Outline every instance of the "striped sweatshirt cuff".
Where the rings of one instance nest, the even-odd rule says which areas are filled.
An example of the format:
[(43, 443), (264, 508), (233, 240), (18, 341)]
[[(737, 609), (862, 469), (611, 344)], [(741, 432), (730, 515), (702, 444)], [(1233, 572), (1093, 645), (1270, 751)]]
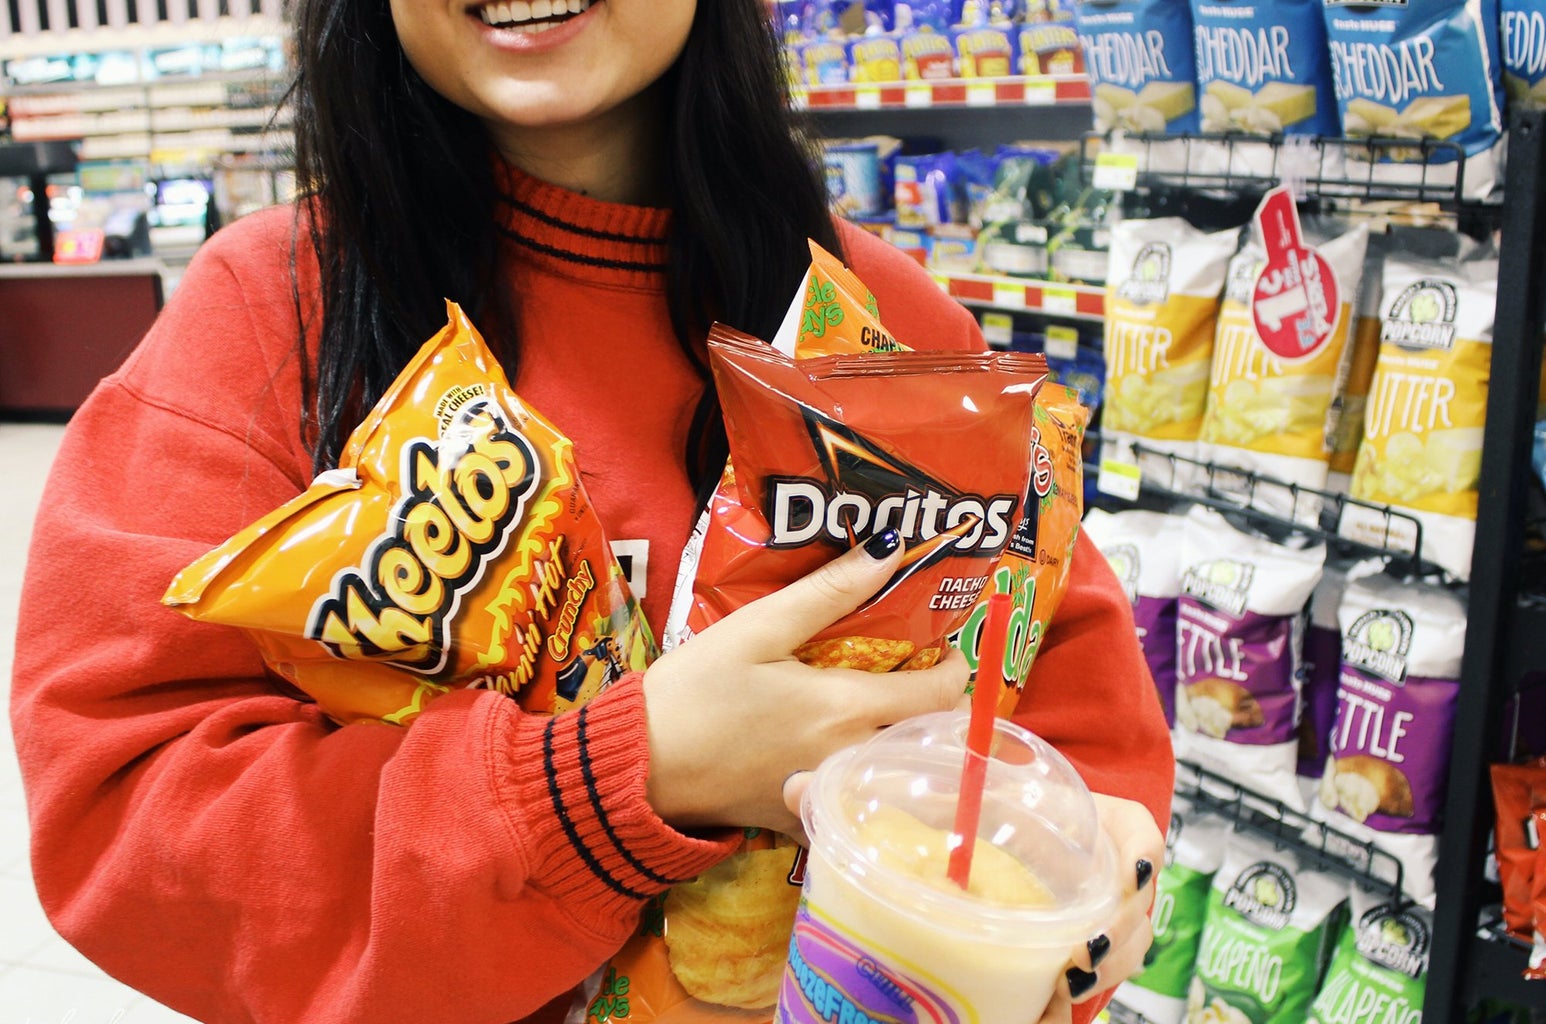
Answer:
[(648, 739), (641, 674), (628, 674), (581, 709), (544, 720), (528, 718), (515, 735), (508, 781), (516, 816), (528, 824), (522, 839), (528, 855), (531, 881), (563, 902), (611, 915), (696, 876), (733, 851), (739, 833), (728, 831), (716, 839), (695, 838), (677, 832), (659, 818), (644, 796), (648, 765)]

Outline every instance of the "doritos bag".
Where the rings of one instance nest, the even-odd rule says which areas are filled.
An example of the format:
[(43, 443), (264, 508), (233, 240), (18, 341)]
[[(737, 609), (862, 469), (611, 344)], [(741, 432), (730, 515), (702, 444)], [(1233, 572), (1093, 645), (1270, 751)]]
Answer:
[[(786, 321), (797, 354), (854, 352), (793, 360), (761, 342), (718, 325), (710, 335), (710, 352), (730, 440), (731, 461), (685, 556), (667, 635), (680, 642), (742, 605), (788, 584), (888, 525), (899, 527), (909, 548), (904, 566), (873, 601), (806, 644), (798, 654), (807, 663), (885, 671), (930, 665), (987, 589), (996, 562), (1022, 530), (1064, 522), (1065, 515), (1026, 518), (1022, 504), (1031, 471), (1032, 404), (1046, 372), (1041, 356), (907, 352), (876, 355), (865, 331), (881, 331), (867, 291), (842, 264), (814, 247), (796, 328)], [(607, 966), (614, 988), (626, 984), (629, 1022), (768, 1021), (777, 995), (802, 880), (802, 861), (791, 839), (752, 829), (736, 854), (698, 879), (669, 891), (645, 916), (643, 927)], [(625, 1019), (604, 990), (571, 1022)], [(1064, 433), (1048, 428), (1045, 469)]]
[(255, 639), (267, 665), (341, 723), (367, 719), (406, 725), (431, 698), (454, 688), (485, 688), (511, 695), (528, 711), (551, 714), (582, 704), (627, 670), (645, 668), (656, 649), (579, 479), (570, 442), (516, 395), (476, 329), (455, 304), (448, 303), (448, 325), (426, 342), (347, 441), (338, 469), (321, 474), (308, 489), (178, 573), (162, 600), (194, 619), (243, 627)]

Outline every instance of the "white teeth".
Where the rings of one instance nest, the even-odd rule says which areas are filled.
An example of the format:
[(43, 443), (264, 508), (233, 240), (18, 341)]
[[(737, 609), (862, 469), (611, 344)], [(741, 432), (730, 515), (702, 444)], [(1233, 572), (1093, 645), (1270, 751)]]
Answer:
[(560, 18), (581, 13), (591, 6), (592, 0), (510, 0), (506, 3), (490, 3), (477, 10), (481, 20), (488, 25), (514, 29), (532, 34), (554, 27), (556, 23), (544, 20), (550, 18)]

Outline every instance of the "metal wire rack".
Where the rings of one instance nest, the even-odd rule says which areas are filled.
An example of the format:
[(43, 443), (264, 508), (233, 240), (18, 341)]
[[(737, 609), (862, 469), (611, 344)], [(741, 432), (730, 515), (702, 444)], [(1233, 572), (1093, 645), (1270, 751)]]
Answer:
[[(1133, 442), (1132, 447), (1145, 471), (1140, 483), (1143, 491), (1152, 496), (1199, 504), (1249, 520), (1275, 534), (1300, 534), (1345, 554), (1385, 559), (1392, 568), (1411, 576), (1448, 580), (1446, 572), (1436, 564), (1422, 558), (1423, 524), (1416, 517), (1391, 506), (1359, 500), (1342, 493), (1297, 484), (1251, 470), (1226, 466)], [(1339, 532), (1350, 508), (1362, 511), (1366, 520), (1380, 523), (1371, 530), (1366, 527), (1361, 538)], [(1155, 465), (1169, 467), (1162, 475), (1151, 471)]]
[(1176, 794), (1191, 801), (1193, 805), (1232, 822), (1236, 831), (1248, 831), (1270, 840), (1280, 848), (1289, 849), (1319, 869), (1343, 877), (1393, 903), (1405, 903), (1403, 866), (1398, 858), (1369, 841), (1361, 840), (1192, 762), (1182, 759), (1177, 761)]
[(1119, 133), (1090, 131), (1082, 136), (1080, 165), (1083, 181), (1094, 182), (1098, 154), (1108, 151), (1136, 156), (1140, 183), (1194, 190), (1264, 192), (1288, 179), (1297, 180), (1309, 194), (1377, 201), (1430, 202), (1456, 206), (1498, 206), (1494, 202), (1470, 196), (1466, 178), (1466, 154), (1460, 145), (1446, 140), (1375, 136), (1356, 138), (1273, 134), (1265, 136), (1240, 133)]

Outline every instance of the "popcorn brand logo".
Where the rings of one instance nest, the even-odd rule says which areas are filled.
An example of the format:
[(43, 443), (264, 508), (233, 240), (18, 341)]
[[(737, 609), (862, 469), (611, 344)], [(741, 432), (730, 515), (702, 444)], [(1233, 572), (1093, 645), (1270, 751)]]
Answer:
[(1166, 242), (1151, 242), (1143, 247), (1135, 258), (1129, 278), (1118, 289), (1118, 296), (1137, 305), (1149, 305), (1163, 302), (1168, 298), (1172, 261), (1172, 249)]
[(446, 636), (462, 594), (478, 582), (488, 562), (500, 552), (540, 482), (538, 456), (528, 439), (514, 429), (505, 411), (492, 399), (471, 396), (450, 413), (439, 441), (418, 437), (402, 446), (403, 495), (389, 514), (387, 530), (371, 544), (360, 566), (340, 570), (328, 592), (314, 604), (305, 633), (340, 658), (380, 661), (431, 676), (445, 669), (450, 656)]
[(1458, 305), (1455, 285), (1447, 281), (1434, 279), (1421, 279), (1407, 286), (1392, 304), (1382, 324), (1381, 341), (1408, 348), (1451, 349), (1456, 336), (1454, 321)]
[(1378, 609), (1364, 613), (1356, 620), (1343, 639), (1342, 658), (1347, 665), (1376, 675), (1398, 685), (1403, 684), (1408, 670), (1407, 655), (1411, 644), (1414, 626), (1410, 616), (1400, 610)]
[(1121, 583), (1125, 594), (1130, 604), (1136, 605), (1138, 598), (1137, 586), (1140, 564), (1140, 555), (1136, 544), (1118, 544), (1103, 550), (1106, 560)]
[(1185, 571), (1182, 583), (1182, 592), (1200, 601), (1238, 617), (1243, 614), (1254, 573), (1254, 565), (1226, 559), (1219, 559), (1192, 566)]
[(1427, 973), (1430, 931), (1426, 923), (1414, 913), (1396, 909), (1389, 904), (1370, 909), (1358, 920), (1356, 948), (1361, 955), (1377, 964), (1415, 979)]
[(1254, 864), (1244, 870), (1223, 897), (1223, 903), (1257, 925), (1276, 931), (1286, 926), (1296, 905), (1297, 891), (1293, 877), (1278, 864), (1268, 861)]

